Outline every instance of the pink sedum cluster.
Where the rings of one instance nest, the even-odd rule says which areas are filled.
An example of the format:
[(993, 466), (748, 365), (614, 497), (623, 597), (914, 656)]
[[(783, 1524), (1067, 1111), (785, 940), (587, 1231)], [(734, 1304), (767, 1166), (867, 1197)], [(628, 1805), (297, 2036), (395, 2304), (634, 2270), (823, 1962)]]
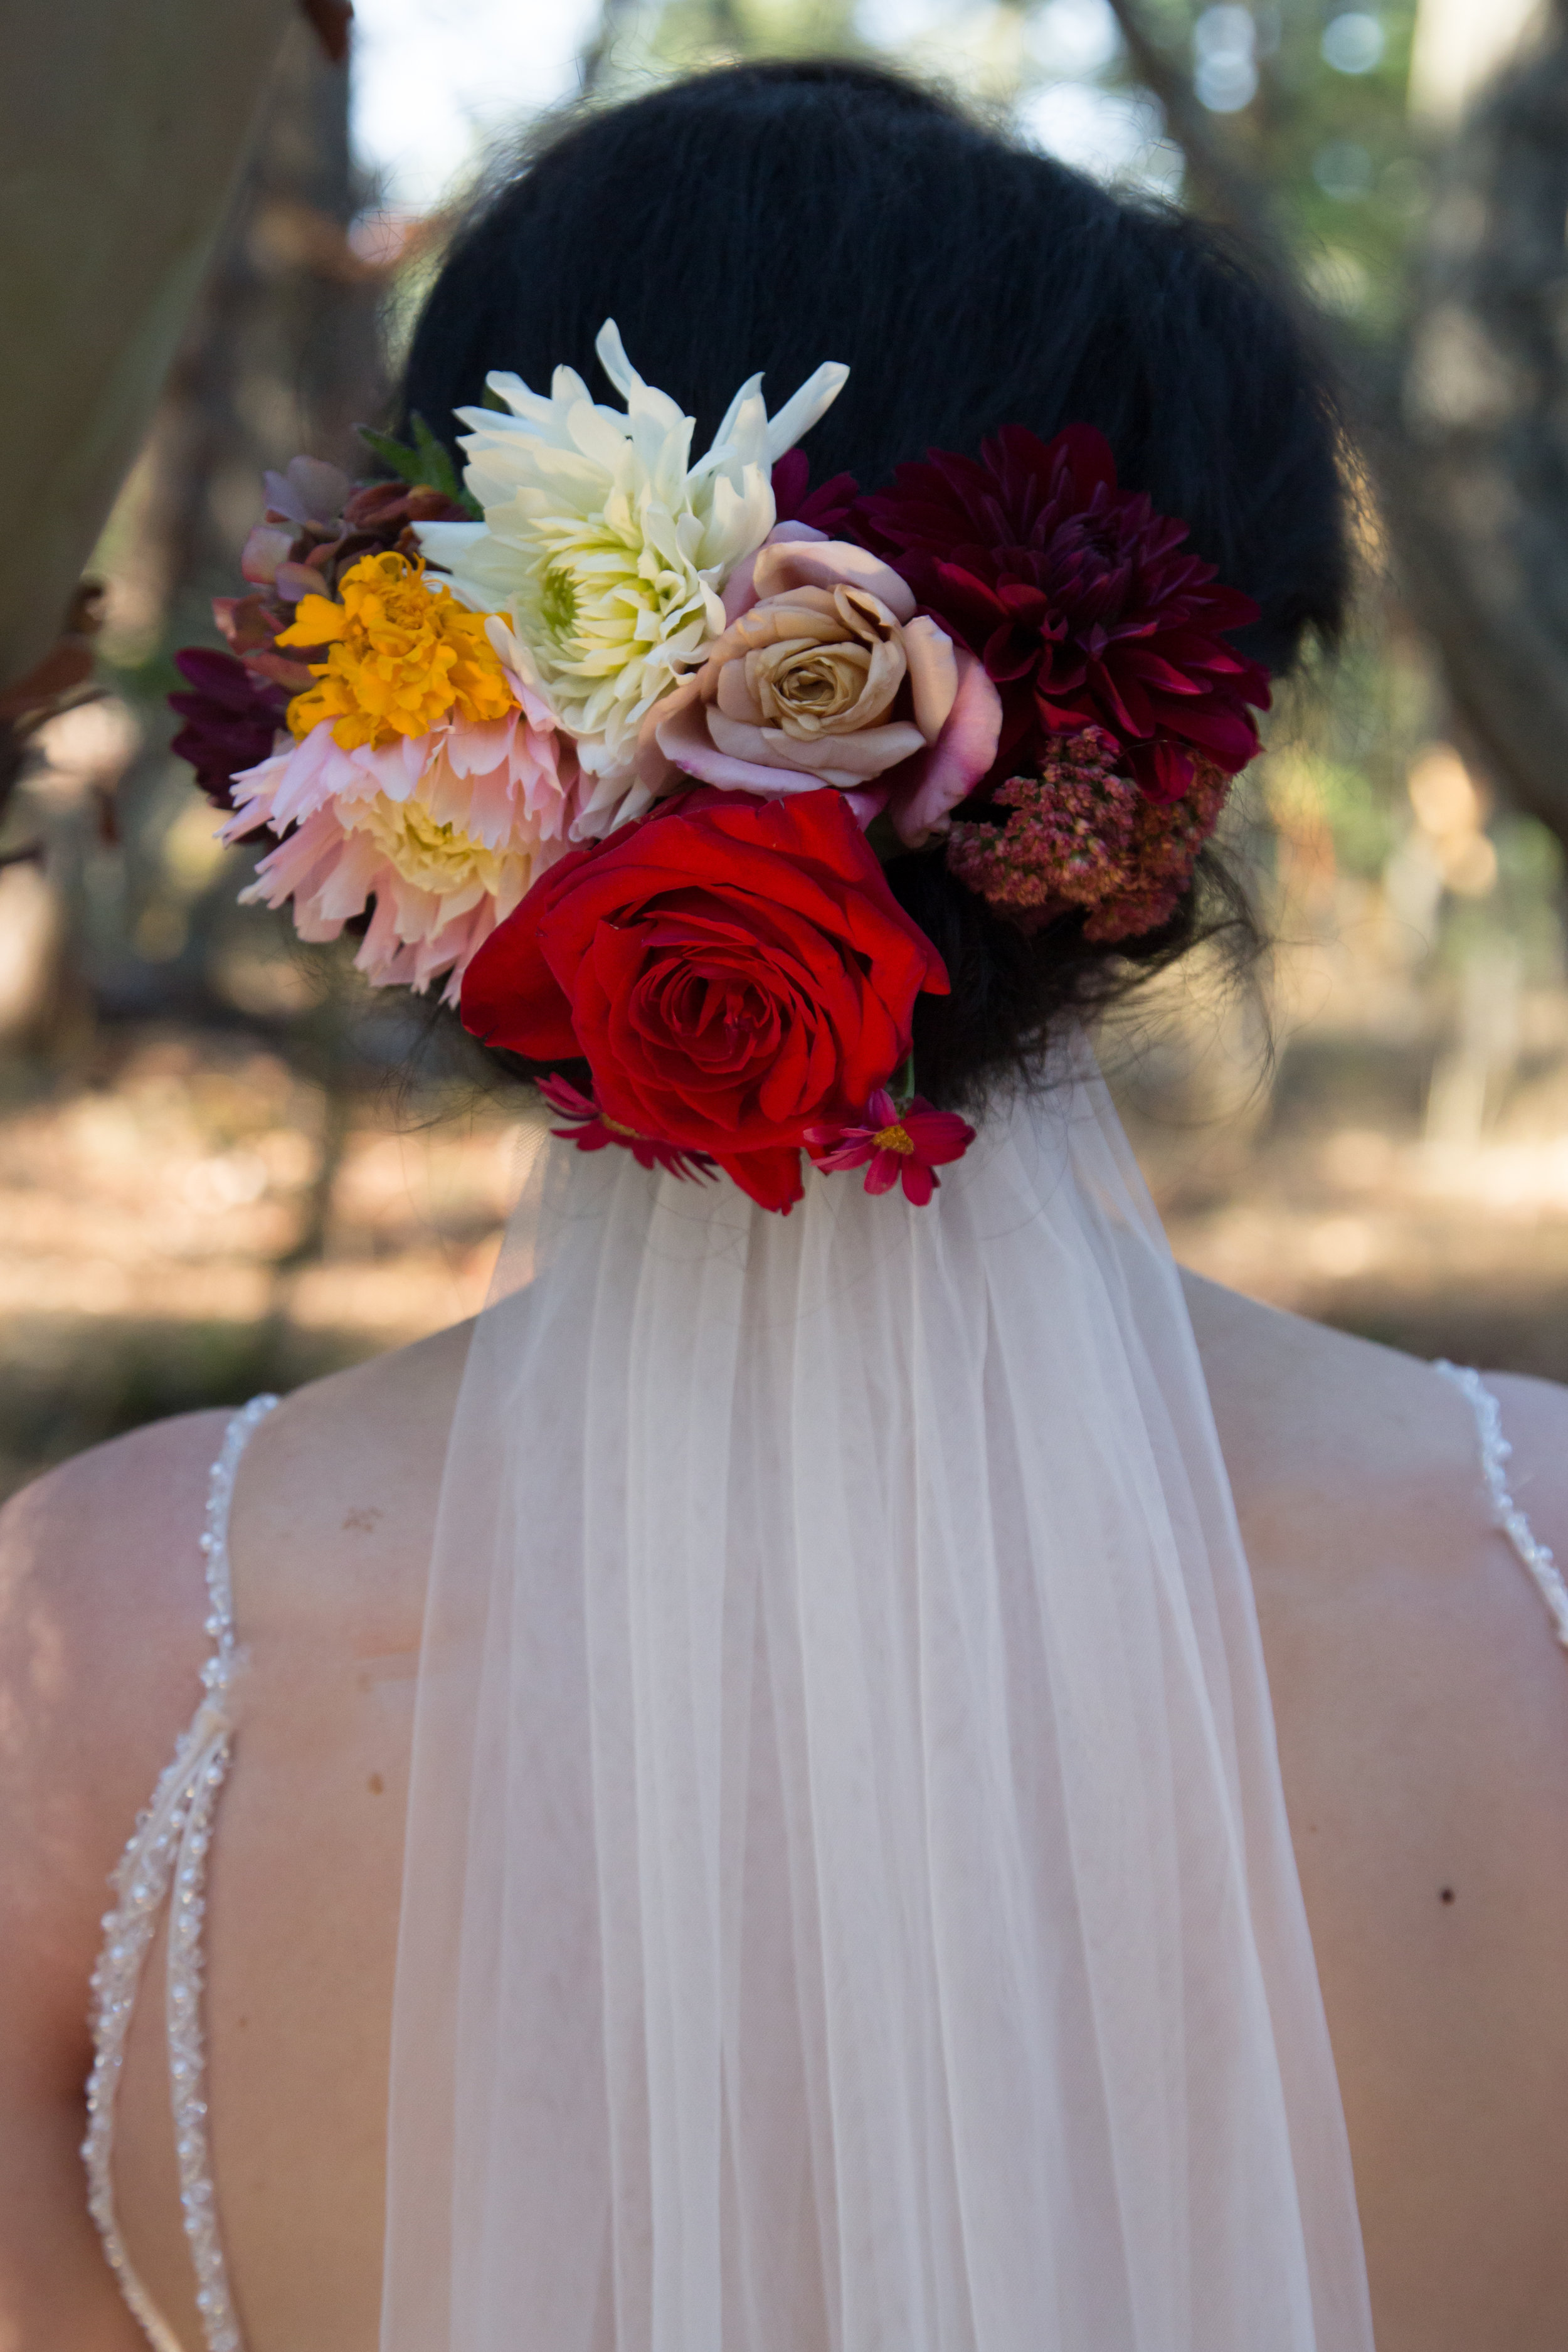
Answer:
[(969, 887), (1030, 932), (1073, 908), (1086, 911), (1085, 937), (1104, 945), (1155, 931), (1173, 916), (1193, 873), (1199, 850), (1215, 828), (1228, 790), (1228, 779), (1200, 761), (1184, 798), (1164, 803), (1152, 800), (1123, 769), (1120, 748), (1105, 731), (1090, 728), (1050, 741), (1035, 775), (1011, 777), (996, 790), (992, 805), (1009, 812), (1003, 823), (963, 822), (952, 825), (946, 848), (949, 868)]
[(1140, 799), (1126, 884), (1091, 912), (1084, 928), (1090, 941), (1108, 944), (1152, 933), (1172, 919), (1192, 878), (1201, 849), (1214, 833), (1230, 792), (1231, 778), (1198, 761), (1192, 785), (1183, 800), (1163, 803)]

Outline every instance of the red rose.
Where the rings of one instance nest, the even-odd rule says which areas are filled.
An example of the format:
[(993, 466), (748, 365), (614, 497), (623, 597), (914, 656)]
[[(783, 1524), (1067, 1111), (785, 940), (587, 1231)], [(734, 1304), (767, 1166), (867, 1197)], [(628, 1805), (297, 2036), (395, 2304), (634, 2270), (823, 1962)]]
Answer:
[(586, 1057), (603, 1113), (638, 1135), (710, 1155), (762, 1206), (784, 1210), (801, 1195), (799, 1150), (807, 1129), (853, 1118), (908, 1055), (913, 1002), (921, 990), (946, 993), (947, 974), (932, 945), (898, 906), (842, 794), (830, 788), (774, 801), (701, 788), (663, 804), (645, 820), (560, 859), (478, 951), (462, 982), (463, 1024), (484, 1041), (544, 1063)]

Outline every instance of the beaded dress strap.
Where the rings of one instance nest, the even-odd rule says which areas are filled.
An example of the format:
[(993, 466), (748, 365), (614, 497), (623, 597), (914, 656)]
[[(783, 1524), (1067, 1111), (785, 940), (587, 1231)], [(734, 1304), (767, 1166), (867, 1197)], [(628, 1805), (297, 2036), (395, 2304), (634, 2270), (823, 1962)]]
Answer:
[(229, 1765), (232, 1727), (228, 1695), (238, 1664), (233, 1615), (228, 1528), (235, 1475), (246, 1444), (279, 1399), (262, 1394), (234, 1416), (210, 1477), (203, 1549), (209, 1600), (205, 1631), (216, 1645), (202, 1671), (205, 1696), (110, 1882), (116, 1900), (103, 1919), (104, 1945), (92, 1981), (91, 2027), (95, 2055), (87, 2092), (88, 2132), (81, 2151), (88, 2173), (89, 2206), (123, 2295), (156, 2352), (181, 2352), (180, 2344), (133, 2269), (121, 2239), (114, 2207), (112, 2165), (115, 2100), (144, 1962), (165, 1898), (174, 1891), (167, 1949), (165, 2011), (173, 2109), (184, 2224), (195, 2269), (205, 2352), (242, 2352), (216, 2221), (205, 2099), (205, 2052), (201, 2016), (205, 1859), (216, 1801)]
[(1551, 1617), (1559, 1643), (1568, 1649), (1568, 1590), (1551, 1549), (1537, 1538), (1525, 1514), (1517, 1506), (1506, 1484), (1506, 1467), (1514, 1449), (1503, 1434), (1500, 1403), (1475, 1370), (1439, 1360), (1434, 1368), (1463, 1391), (1469, 1401), (1476, 1417), (1483, 1470), (1495, 1528), (1504, 1536), (1535, 1583)]

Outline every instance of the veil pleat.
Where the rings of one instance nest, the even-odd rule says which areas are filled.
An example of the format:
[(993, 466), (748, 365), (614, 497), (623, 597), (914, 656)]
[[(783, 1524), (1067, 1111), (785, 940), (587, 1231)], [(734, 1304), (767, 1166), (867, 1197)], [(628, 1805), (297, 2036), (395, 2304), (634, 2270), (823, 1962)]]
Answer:
[(1371, 2325), (1343, 2122), (1287, 1825), (1251, 1590), (1198, 1359), (1171, 1255), (1086, 1047), (1050, 1088), (997, 1110), (927, 1209), (815, 1176), (787, 1220), (761, 1213), (737, 1192), (640, 1171), (626, 1152), (541, 1150), (471, 1347), (443, 1488), (420, 1675), (395, 2011), (384, 2352), (1372, 2352)]

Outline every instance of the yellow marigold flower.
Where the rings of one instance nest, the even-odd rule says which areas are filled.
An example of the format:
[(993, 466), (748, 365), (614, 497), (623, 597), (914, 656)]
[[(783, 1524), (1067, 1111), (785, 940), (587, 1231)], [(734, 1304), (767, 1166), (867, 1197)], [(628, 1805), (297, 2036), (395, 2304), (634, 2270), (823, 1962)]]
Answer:
[(298, 739), (326, 719), (332, 721), (333, 739), (344, 749), (384, 746), (398, 736), (420, 737), (450, 718), (473, 724), (502, 719), (515, 700), (487, 634), (484, 615), (463, 607), (446, 587), (426, 583), (423, 562), (391, 552), (364, 556), (340, 581), (341, 604), (315, 594), (301, 599), (295, 622), (277, 638), (278, 645), (328, 648), (326, 660), (309, 666), (319, 683), (295, 698), (287, 709), (289, 726)]

